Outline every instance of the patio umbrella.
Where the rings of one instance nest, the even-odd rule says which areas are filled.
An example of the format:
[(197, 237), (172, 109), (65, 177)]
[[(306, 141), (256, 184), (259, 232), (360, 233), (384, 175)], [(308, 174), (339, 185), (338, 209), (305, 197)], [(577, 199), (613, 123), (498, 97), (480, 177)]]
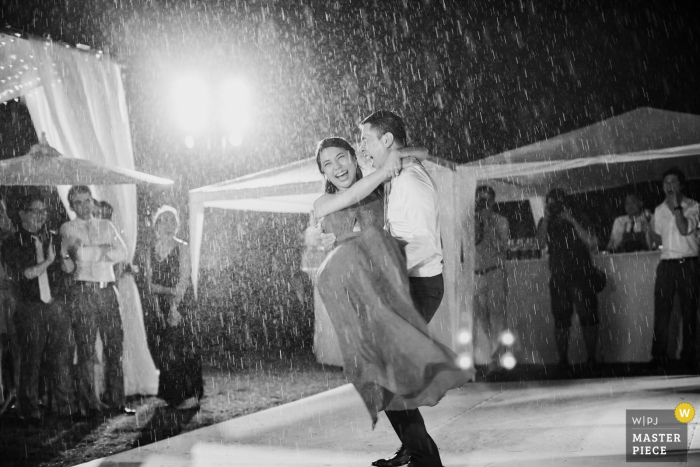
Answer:
[(42, 141), (38, 144), (34, 144), (27, 155), (0, 161), (0, 185), (11, 186), (95, 185), (112, 185), (146, 183), (150, 184), (169, 185), (174, 181), (134, 170), (113, 166), (100, 164), (87, 160), (64, 157), (47, 143), (46, 138), (42, 134)]

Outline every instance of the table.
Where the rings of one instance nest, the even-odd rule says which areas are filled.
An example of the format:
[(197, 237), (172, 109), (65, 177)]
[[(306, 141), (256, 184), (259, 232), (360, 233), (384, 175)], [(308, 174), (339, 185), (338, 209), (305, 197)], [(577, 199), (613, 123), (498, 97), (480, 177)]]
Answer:
[[(595, 265), (608, 272), (608, 285), (598, 296), (601, 321), (599, 327), (598, 357), (600, 362), (644, 362), (650, 360), (654, 318), (653, 293), (656, 267), (659, 261), (659, 251), (634, 253), (594, 255)], [(558, 359), (554, 338), (554, 324), (550, 309), (549, 282), (549, 271), (546, 259), (508, 261), (506, 266), (508, 286), (508, 318), (511, 328), (515, 330), (517, 342), (515, 351), (518, 362), (531, 364), (556, 363)], [(569, 358), (571, 362), (582, 362), (586, 360), (586, 350), (576, 314), (571, 331)], [(477, 327), (475, 331), (475, 362), (488, 363), (488, 352), (484, 331)], [(679, 340), (671, 339), (669, 354), (675, 358), (679, 349)], [(680, 321), (675, 312), (672, 325), (680, 336)]]

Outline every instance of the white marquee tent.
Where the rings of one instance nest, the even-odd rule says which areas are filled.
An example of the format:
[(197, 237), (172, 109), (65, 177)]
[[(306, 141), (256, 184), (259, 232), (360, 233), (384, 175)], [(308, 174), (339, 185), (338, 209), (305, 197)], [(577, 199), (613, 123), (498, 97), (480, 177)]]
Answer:
[[(438, 184), (442, 203), (441, 221), (445, 262), (446, 289), (442, 307), (431, 324), (431, 328), (438, 338), (458, 351), (471, 352), (470, 344), (458, 344), (456, 337), (459, 330), (472, 330), (472, 303), (473, 233), (474, 192), (478, 183), (486, 183), (494, 187), (499, 201), (531, 199), (535, 216), (543, 212), (542, 197), (551, 187), (561, 187), (572, 193), (622, 186), (631, 183), (657, 179), (666, 168), (673, 165), (681, 166), (690, 178), (700, 177), (700, 116), (640, 107), (635, 110), (559, 136), (471, 163), (459, 165), (436, 159), (427, 162), (426, 167)], [(310, 212), (313, 199), (321, 194), (321, 178), (314, 159), (308, 159), (273, 169), (190, 191), (190, 235), (192, 252), (193, 278), (197, 277), (204, 221), (205, 207), (274, 212)]]

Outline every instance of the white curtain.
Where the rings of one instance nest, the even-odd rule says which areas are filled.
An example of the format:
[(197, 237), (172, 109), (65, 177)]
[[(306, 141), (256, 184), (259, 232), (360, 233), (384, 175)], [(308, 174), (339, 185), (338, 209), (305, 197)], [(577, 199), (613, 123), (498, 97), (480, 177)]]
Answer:
[[(49, 144), (65, 156), (131, 169), (135, 168), (126, 102), (119, 67), (107, 58), (34, 39), (28, 39), (42, 86), (33, 89), (24, 96), (38, 135), (45, 133)], [(141, 305), (133, 278), (129, 273), (119, 280), (120, 299), (125, 335), (124, 352), (125, 389), (127, 394), (156, 394), (158, 385), (158, 374), (146, 344)], [(134, 185), (92, 186), (94, 198), (109, 203), (114, 207), (113, 222), (120, 231), (129, 251), (129, 262), (134, 258), (137, 234), (136, 189)], [(69, 208), (66, 196), (70, 186), (62, 186), (57, 189), (72, 219), (75, 215)]]
[[(27, 93), (25, 97), (37, 134), (46, 133), (49, 144), (65, 156), (134, 169), (134, 164), (128, 116), (119, 67), (108, 59), (29, 38), (42, 86)], [(135, 248), (137, 227), (136, 202), (136, 188), (132, 185), (92, 187), (95, 198), (109, 202), (114, 207), (114, 222), (122, 231), (132, 259)], [(60, 191), (64, 200), (68, 187), (62, 187)]]

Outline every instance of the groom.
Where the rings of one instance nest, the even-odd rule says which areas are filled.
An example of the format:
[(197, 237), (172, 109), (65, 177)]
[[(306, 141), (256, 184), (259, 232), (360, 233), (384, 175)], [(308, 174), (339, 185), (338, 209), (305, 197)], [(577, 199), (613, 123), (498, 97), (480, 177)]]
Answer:
[[(398, 176), (385, 183), (385, 229), (405, 247), (411, 295), (418, 310), (427, 322), (431, 320), (441, 303), (444, 291), (442, 272), (442, 252), (440, 236), (438, 195), (435, 183), (420, 162), (409, 167), (405, 167)], [(371, 465), (379, 467), (392, 467), (408, 464), (415, 467), (438, 467), (442, 465), (437, 446), (427, 432), (423, 418), (417, 409), (385, 412), (402, 444), (392, 457), (375, 461)], [(391, 150), (405, 146), (407, 139), (405, 125), (401, 117), (389, 110), (379, 110), (361, 121), (361, 149), (365, 155), (372, 157), (376, 168), (382, 168)]]

